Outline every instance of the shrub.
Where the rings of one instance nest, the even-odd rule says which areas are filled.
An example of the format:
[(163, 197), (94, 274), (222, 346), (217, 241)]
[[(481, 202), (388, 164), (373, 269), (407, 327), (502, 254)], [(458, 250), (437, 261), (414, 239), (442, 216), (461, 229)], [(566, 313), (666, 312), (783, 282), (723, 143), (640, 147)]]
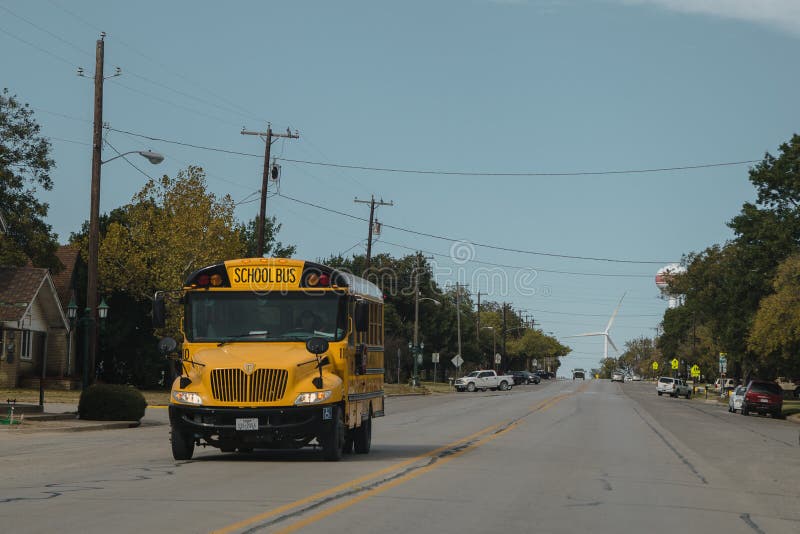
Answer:
[(131, 386), (108, 384), (95, 384), (83, 391), (79, 400), (78, 413), (80, 419), (99, 420), (138, 421), (143, 417), (147, 403), (141, 392)]

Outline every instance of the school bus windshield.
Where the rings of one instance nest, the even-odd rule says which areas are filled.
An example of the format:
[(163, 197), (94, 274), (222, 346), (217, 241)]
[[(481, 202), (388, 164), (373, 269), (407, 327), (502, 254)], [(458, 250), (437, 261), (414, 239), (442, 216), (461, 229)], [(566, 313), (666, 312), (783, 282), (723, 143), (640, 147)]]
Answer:
[(304, 341), (313, 336), (320, 336), (335, 340), (342, 340), (347, 331), (346, 310), (347, 297), (333, 292), (278, 292), (261, 294), (252, 292), (204, 292), (186, 294), (185, 332), (188, 341), (194, 342), (273, 341)]

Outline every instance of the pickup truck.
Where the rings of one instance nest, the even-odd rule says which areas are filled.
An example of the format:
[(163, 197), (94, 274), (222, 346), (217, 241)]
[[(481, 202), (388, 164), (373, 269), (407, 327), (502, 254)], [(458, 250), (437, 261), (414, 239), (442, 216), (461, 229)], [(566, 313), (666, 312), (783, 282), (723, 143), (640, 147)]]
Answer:
[(459, 392), (468, 391), (472, 392), (478, 390), (486, 391), (487, 389), (504, 391), (512, 388), (514, 383), (514, 379), (512, 375), (499, 375), (493, 370), (478, 370), (472, 372), (465, 376), (457, 379), (454, 383), (455, 390)]
[(775, 382), (781, 387), (785, 399), (791, 399), (795, 398), (800, 399), (800, 379), (796, 378), (793, 379), (784, 377), (779, 377)]
[(691, 389), (685, 381), (681, 379), (668, 377), (660, 377), (657, 383), (657, 394), (660, 396), (665, 393), (669, 394), (672, 397), (684, 396), (688, 400), (691, 396)]

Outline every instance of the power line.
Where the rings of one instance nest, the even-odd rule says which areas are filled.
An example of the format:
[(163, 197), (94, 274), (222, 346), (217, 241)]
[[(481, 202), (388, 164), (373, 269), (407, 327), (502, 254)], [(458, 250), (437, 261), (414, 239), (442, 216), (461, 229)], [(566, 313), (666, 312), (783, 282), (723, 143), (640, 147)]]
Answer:
[[(159, 60), (143, 53), (128, 43), (112, 35), (108, 36), (141, 57), (147, 60), (149, 64), (155, 64), (160, 66), (168, 73), (189, 83), (194, 87), (198, 87), (204, 90), (208, 94), (232, 107), (245, 112), (249, 118), (255, 118), (265, 123), (263, 119), (255, 117), (255, 114), (232, 101), (226, 99), (226, 98), (200, 86), (196, 80), (192, 80)], [(87, 27), (99, 32), (102, 29), (88, 22), (77, 14), (58, 3), (53, 0), (48, 0), (50, 4), (64, 12)], [(176, 92), (178, 91), (163, 84), (163, 87)], [(157, 83), (142, 77), (144, 79), (153, 83)], [(220, 107), (216, 104), (211, 104), (217, 107)], [(190, 97), (192, 98), (199, 99), (199, 97)]]
[(56, 54), (48, 50), (28, 41), (13, 34), (2, 28), (0, 28), (0, 33), (3, 33), (8, 36), (23, 43), (36, 49), (62, 62), (74, 67), (77, 64)]
[(557, 177), (611, 175), (655, 173), (740, 165), (756, 163), (761, 160), (750, 160), (689, 165), (668, 167), (620, 170), (560, 172), (535, 172), (531, 171), (519, 172), (490, 172), (468, 171), (453, 171), (410, 169), (375, 167), (364, 166), (282, 158), (282, 161), (302, 164), (378, 172), (432, 175), (467, 176), (488, 177)]
[(175, 145), (204, 150), (243, 156), (262, 158), (264, 154), (249, 153), (225, 149), (199, 145), (173, 140), (146, 135), (124, 130), (109, 127), (108, 130), (154, 141), (157, 141)]
[[(567, 271), (544, 269), (531, 266), (521, 266), (496, 263), (473, 259), (468, 262), (488, 266), (521, 270), (529, 269), (539, 272), (581, 276), (604, 277), (639, 278), (652, 278), (653, 274), (617, 274)], [(380, 242), (389, 245), (409, 250), (418, 251), (440, 257), (451, 258), (451, 255), (419, 249), (419, 247), (412, 247), (391, 242), (381, 239)]]
[(93, 57), (94, 54), (65, 39), (54, 33), (38, 25), (24, 17), (21, 16), (4, 6), (0, 5), (0, 9), (19, 19), (33, 27), (47, 34), (61, 42), (86, 55)]
[[(338, 164), (334, 163), (292, 159), (288, 158), (276, 158), (283, 162), (357, 170), (363, 170), (379, 172), (390, 172), (414, 174), (466, 176), (501, 177), (553, 177), (576, 176), (592, 176), (655, 173), (741, 165), (757, 163), (761, 160), (748, 160), (655, 168), (597, 171), (555, 172), (482, 172), (460, 171), (442, 171), (388, 168)], [(237, 152), (227, 149), (193, 144), (180, 141), (158, 138), (132, 132), (125, 132), (132, 135), (145, 138), (199, 149), (240, 155), (252, 157), (261, 157), (257, 154)]]
[(198, 110), (152, 94), (122, 83), (115, 79), (110, 80), (110, 82), (127, 90), (164, 103), (172, 107), (182, 109), (198, 115), (204, 116), (220, 122), (238, 126), (238, 124), (223, 118), (207, 113)]
[(76, 121), (87, 123), (92, 123), (92, 121), (87, 119), (77, 117), (61, 113), (43, 109), (44, 108), (35, 107), (31, 106), (32, 109), (39, 113), (43, 113), (52, 115)]
[[(664, 264), (671, 262), (664, 260), (657, 261), (649, 260), (637, 260), (606, 258), (582, 256), (568, 255), (533, 251), (500, 246), (481, 243), (423, 232), (410, 229), (382, 223), (382, 227), (391, 228), (400, 231), (426, 237), (453, 242), (467, 242), (474, 246), (509, 252), (560, 258), (593, 261), (600, 261), (616, 263), (637, 264)], [(291, 197), (279, 192), (280, 197), (302, 204), (334, 213), (357, 220), (367, 220), (362, 218), (323, 206)]]

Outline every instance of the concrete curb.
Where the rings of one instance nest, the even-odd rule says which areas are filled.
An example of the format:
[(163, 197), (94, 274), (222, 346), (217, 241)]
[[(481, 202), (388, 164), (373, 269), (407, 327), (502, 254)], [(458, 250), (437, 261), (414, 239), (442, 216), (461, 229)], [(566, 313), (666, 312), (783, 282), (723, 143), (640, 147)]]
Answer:
[[(80, 420), (73, 417), (71, 424), (67, 425), (57, 423), (52, 425), (46, 424), (54, 422), (53, 420), (47, 421), (24, 420), (22, 424), (9, 429), (9, 433), (14, 434), (16, 433), (25, 434), (51, 432), (76, 432), (118, 429), (133, 428), (141, 426), (140, 421), (105, 421), (101, 422)], [(65, 420), (54, 420), (59, 422)]]

